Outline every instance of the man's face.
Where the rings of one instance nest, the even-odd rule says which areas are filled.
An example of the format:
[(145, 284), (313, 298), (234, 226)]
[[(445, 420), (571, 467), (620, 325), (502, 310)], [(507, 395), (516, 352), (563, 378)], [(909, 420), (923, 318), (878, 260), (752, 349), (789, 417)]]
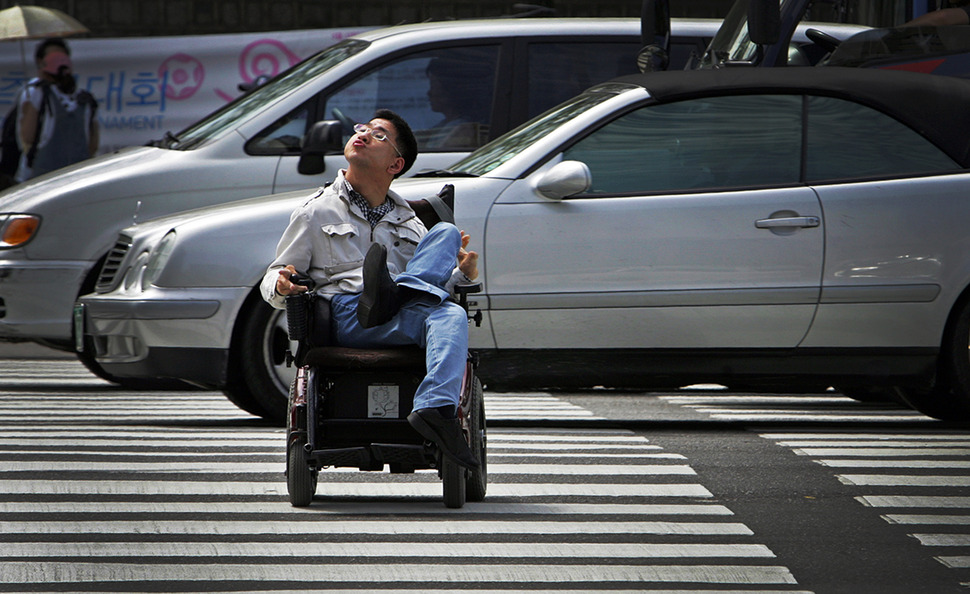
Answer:
[(50, 75), (55, 77), (62, 74), (71, 72), (72, 64), (69, 56), (64, 52), (58, 49), (50, 49), (43, 57), (40, 64), (41, 70)]
[(53, 48), (48, 50), (40, 62), (41, 71), (53, 81), (59, 89), (67, 93), (73, 93), (76, 87), (76, 83), (72, 71), (72, 64), (69, 56), (64, 52), (58, 48)]
[[(354, 133), (345, 146), (344, 154), (350, 164), (375, 166), (384, 169), (392, 166), (399, 157), (396, 147), (397, 132), (394, 126), (390, 121), (379, 118), (375, 118), (366, 124), (367, 130)], [(374, 133), (382, 134), (387, 137), (382, 142), (374, 137)]]

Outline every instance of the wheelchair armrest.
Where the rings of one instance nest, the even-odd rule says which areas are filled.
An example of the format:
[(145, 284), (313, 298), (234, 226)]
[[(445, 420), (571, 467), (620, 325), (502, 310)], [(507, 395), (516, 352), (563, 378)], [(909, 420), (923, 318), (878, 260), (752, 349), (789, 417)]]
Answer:
[[(469, 284), (457, 284), (454, 289), (458, 296), (458, 303), (464, 308), (466, 312), (469, 312), (468, 294), (477, 293), (482, 291), (482, 282), (476, 282)], [(474, 321), (476, 326), (481, 326), (483, 317), (480, 309), (474, 315), (470, 315), (470, 319)]]
[(468, 310), (468, 295), (474, 293), (478, 293), (482, 291), (482, 283), (478, 282), (476, 282), (469, 284), (459, 284), (455, 285), (454, 290), (458, 297), (458, 302), (464, 309)]
[(470, 284), (457, 284), (455, 287), (455, 291), (459, 296), (466, 295), (472, 293), (478, 293), (482, 291), (482, 282), (475, 282)]
[(285, 297), (286, 314), (288, 335), (290, 340), (296, 342), (302, 342), (307, 338), (309, 331), (309, 300), (307, 294), (293, 294)]
[(302, 366), (307, 351), (311, 348), (329, 346), (333, 343), (331, 332), (330, 305), (329, 301), (310, 292), (287, 296), (286, 301), (287, 329), (290, 340), (298, 343), (297, 353), (291, 353), (288, 359), (288, 363), (294, 360)]

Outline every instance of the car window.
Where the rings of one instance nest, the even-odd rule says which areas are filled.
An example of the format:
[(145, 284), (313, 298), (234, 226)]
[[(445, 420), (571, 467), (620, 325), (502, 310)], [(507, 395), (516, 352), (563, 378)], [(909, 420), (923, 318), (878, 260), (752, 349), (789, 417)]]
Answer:
[(799, 181), (801, 150), (801, 97), (792, 95), (711, 97), (644, 107), (620, 117), (597, 130), (564, 152), (565, 159), (582, 161), (588, 165), (592, 178), (591, 194), (632, 194), (793, 184)]
[(277, 121), (254, 137), (246, 146), (246, 150), (250, 154), (258, 155), (299, 154), (300, 149), (307, 126), (308, 108), (304, 105)]
[(628, 91), (638, 87), (621, 83), (605, 83), (549, 110), (539, 117), (519, 126), (453, 164), (450, 169), (465, 175), (478, 176), (484, 175), (499, 167), (546, 136), (554, 133), (559, 126), (604, 102), (608, 101), (624, 91)]
[(808, 101), (806, 179), (811, 182), (868, 177), (894, 177), (961, 169), (956, 163), (928, 140), (907, 126), (887, 115), (867, 106), (832, 97), (810, 97)]
[(342, 120), (348, 139), (352, 123), (368, 121), (377, 108), (393, 109), (408, 122), (416, 136), (420, 152), (473, 150), (487, 142), (490, 130), (499, 50), (498, 44), (468, 47), (443, 48), (416, 53), (383, 65), (355, 80), (327, 98), (324, 118)]
[(572, 40), (554, 43), (530, 43), (528, 53), (528, 119), (533, 118), (550, 108), (575, 96), (593, 85), (622, 75), (637, 73), (636, 57), (640, 45), (636, 43), (581, 43)]

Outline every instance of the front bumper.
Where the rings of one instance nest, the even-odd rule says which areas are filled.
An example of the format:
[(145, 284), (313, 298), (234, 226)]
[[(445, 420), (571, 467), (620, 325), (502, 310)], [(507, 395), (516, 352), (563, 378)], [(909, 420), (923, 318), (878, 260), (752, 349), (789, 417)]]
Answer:
[(78, 348), (93, 348), (96, 361), (107, 372), (118, 377), (149, 378), (174, 378), (208, 387), (222, 387), (225, 383), (233, 325), (238, 310), (249, 289), (206, 289), (203, 296), (190, 298), (166, 294), (162, 291), (152, 291), (164, 295), (154, 296), (122, 297), (114, 295), (87, 295), (80, 298), (75, 305), (75, 333), (88, 339)]
[(85, 261), (12, 261), (0, 261), (0, 339), (42, 340), (65, 343), (71, 340), (72, 322), (71, 317), (72, 307), (84, 280), (93, 263)]

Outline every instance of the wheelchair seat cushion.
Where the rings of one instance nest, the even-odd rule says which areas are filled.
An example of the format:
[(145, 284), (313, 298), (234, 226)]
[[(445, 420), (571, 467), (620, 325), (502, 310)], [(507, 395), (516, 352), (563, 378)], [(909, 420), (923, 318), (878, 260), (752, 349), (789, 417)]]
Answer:
[(354, 370), (367, 369), (406, 369), (425, 366), (425, 351), (417, 347), (406, 347), (379, 349), (362, 349), (332, 346), (312, 348), (306, 354), (303, 360), (303, 364), (325, 369), (350, 369)]

